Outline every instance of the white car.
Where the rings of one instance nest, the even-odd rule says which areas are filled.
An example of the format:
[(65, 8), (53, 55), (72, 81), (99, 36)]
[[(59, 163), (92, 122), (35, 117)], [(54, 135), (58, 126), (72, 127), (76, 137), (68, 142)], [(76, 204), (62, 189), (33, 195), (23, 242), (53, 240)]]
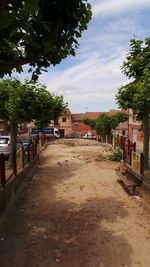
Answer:
[(84, 139), (96, 139), (96, 136), (92, 136), (92, 135), (85, 134), (85, 135), (81, 137)]
[[(0, 136), (0, 154), (4, 154), (6, 158), (8, 158), (11, 151), (11, 140), (10, 136)], [(17, 143), (17, 150), (23, 146), (19, 143)]]

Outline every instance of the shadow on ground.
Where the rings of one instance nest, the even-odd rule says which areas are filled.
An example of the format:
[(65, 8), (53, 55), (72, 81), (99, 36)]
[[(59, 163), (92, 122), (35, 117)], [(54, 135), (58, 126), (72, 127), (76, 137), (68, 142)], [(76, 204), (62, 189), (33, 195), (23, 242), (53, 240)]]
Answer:
[(4, 266), (23, 267), (28, 266), (33, 267), (37, 266), (41, 267), (50, 266), (77, 267), (109, 266), (113, 267), (130, 266), (131, 260), (132, 249), (126, 240), (122, 237), (111, 231), (109, 231), (103, 227), (103, 222), (106, 221), (113, 224), (117, 221), (118, 217), (124, 218), (128, 215), (124, 207), (124, 203), (111, 198), (107, 199), (95, 199), (88, 201), (77, 210), (75, 204), (64, 200), (54, 202), (41, 208), (42, 207), (36, 207), (34, 211), (34, 217), (26, 211), (19, 214), (12, 215), (16, 218), (14, 226), (11, 223), (11, 228), (3, 230), (4, 239), (1, 243), (0, 256), (0, 266), (6, 267)]
[(15, 204), (14, 208), (9, 215), (0, 233), (0, 266), (3, 267), (58, 267), (112, 267), (131, 266), (131, 261), (132, 249), (127, 240), (115, 232), (107, 229), (106, 224), (115, 224), (120, 218), (124, 218), (129, 215), (124, 207), (124, 203), (113, 198), (102, 199), (98, 198), (88, 200), (78, 207), (75, 203), (63, 199), (61, 200), (56, 199), (55, 186), (72, 176), (81, 165), (65, 161), (62, 163), (58, 162), (49, 166), (45, 162), (44, 156), (36, 168), (36, 174), (30, 182), (29, 180), (22, 193)]

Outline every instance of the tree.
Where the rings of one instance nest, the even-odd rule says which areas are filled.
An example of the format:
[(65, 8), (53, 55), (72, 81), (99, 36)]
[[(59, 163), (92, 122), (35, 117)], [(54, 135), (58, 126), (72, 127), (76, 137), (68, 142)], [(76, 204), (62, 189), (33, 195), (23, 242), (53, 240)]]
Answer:
[(51, 65), (55, 65), (60, 63), (62, 59), (66, 58), (69, 55), (75, 55), (75, 49), (79, 47), (78, 38), (81, 37), (82, 32), (87, 29), (87, 25), (91, 18), (91, 7), (87, 0), (57, 0), (53, 1), (47, 0), (1, 0), (0, 3), (0, 71), (1, 78), (6, 74), (11, 75), (13, 68), (18, 72), (22, 72), (22, 65), (29, 64), (29, 72), (35, 70), (33, 73), (33, 78), (37, 78), (43, 68), (45, 69)]
[(123, 122), (127, 120), (128, 119), (128, 115), (125, 113), (119, 112), (119, 113), (112, 115), (108, 115), (104, 113), (100, 115), (98, 119), (97, 120), (96, 126), (95, 128), (97, 132), (100, 136), (104, 138), (107, 134), (110, 138), (111, 134), (111, 131), (117, 127), (120, 122)]
[(62, 96), (55, 96), (46, 90), (46, 86), (33, 81), (26, 80), (23, 84), (17, 79), (8, 79), (0, 82), (0, 118), (6, 122), (10, 121), (10, 130), (12, 145), (12, 152), (16, 151), (17, 132), (18, 124), (25, 123), (29, 123), (34, 120), (38, 128), (42, 128), (50, 123), (50, 121), (56, 119), (62, 112), (66, 108), (66, 104), (64, 104)]
[(112, 129), (115, 129), (120, 122), (123, 122), (127, 120), (128, 119), (128, 115), (127, 114), (122, 112), (118, 112), (117, 114), (112, 115), (108, 115), (104, 113), (100, 114), (100, 116), (96, 119), (95, 120), (91, 119), (88, 118), (83, 120), (84, 123), (91, 126), (94, 130), (95, 129), (98, 134), (99, 135), (104, 138), (105, 138), (107, 134), (110, 138)]
[(83, 120), (84, 124), (88, 125), (93, 129), (95, 129), (96, 125), (96, 119), (86, 118), (84, 119)]
[(137, 120), (141, 122), (142, 127), (144, 135), (144, 139), (143, 152), (145, 159), (145, 168), (149, 167), (148, 166), (149, 149), (150, 123), (150, 38), (145, 38), (145, 42), (140, 40), (131, 40), (131, 48), (128, 54), (127, 53), (126, 61), (123, 62), (122, 69), (123, 72), (127, 77), (136, 79), (134, 81), (118, 89), (118, 94), (116, 95), (116, 99), (119, 106), (124, 109), (132, 109)]

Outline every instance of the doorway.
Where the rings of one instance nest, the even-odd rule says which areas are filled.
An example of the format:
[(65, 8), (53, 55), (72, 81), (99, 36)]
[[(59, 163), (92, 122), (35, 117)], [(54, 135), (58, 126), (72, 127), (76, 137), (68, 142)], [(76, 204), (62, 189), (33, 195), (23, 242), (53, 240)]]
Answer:
[(60, 138), (64, 138), (65, 136), (64, 131), (66, 130), (62, 129), (60, 129), (59, 128)]

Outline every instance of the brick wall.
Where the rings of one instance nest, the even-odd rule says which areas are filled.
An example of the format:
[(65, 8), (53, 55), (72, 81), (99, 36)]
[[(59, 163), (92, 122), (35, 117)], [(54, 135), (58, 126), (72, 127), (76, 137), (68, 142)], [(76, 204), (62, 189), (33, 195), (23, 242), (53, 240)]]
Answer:
[[(91, 131), (91, 135), (95, 136), (96, 135), (96, 131), (91, 129), (91, 127), (87, 125), (86, 125), (81, 121), (73, 121), (72, 124), (72, 132), (76, 137), (76, 135), (80, 135), (82, 136), (88, 133), (88, 131)], [(81, 134), (78, 133), (81, 132)]]
[(129, 125), (129, 138), (132, 142), (133, 138), (133, 129), (137, 129), (137, 141), (142, 142), (143, 142), (143, 133), (144, 132), (140, 131), (141, 127), (136, 125)]

